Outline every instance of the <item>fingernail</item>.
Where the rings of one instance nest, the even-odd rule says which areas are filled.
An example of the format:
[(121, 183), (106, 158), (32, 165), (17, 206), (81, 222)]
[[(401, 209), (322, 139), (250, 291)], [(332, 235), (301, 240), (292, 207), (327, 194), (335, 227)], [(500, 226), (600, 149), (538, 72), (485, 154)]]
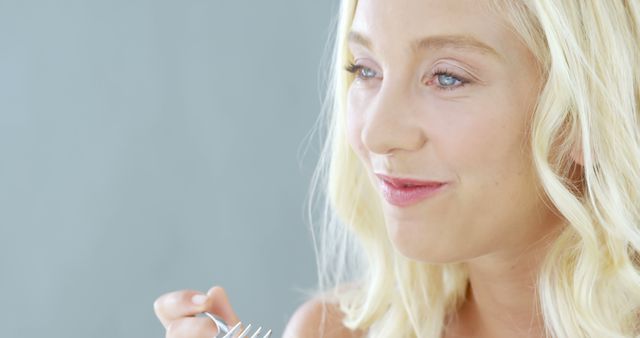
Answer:
[(207, 299), (207, 296), (199, 294), (192, 296), (192, 302), (196, 305), (201, 305), (205, 303)]

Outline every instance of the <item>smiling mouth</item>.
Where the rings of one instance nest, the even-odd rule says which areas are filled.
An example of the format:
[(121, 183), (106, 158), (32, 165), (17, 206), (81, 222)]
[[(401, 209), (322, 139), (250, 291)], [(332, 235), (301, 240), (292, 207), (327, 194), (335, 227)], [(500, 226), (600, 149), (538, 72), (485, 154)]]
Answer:
[(396, 177), (380, 174), (376, 174), (377, 177), (387, 183), (397, 188), (420, 187), (437, 187), (446, 183), (447, 182), (434, 181), (420, 180), (408, 178), (404, 178)]
[(407, 207), (429, 198), (440, 192), (447, 187), (447, 183), (413, 186), (397, 186), (385, 180), (380, 180), (381, 190), (384, 199), (390, 204), (399, 207)]

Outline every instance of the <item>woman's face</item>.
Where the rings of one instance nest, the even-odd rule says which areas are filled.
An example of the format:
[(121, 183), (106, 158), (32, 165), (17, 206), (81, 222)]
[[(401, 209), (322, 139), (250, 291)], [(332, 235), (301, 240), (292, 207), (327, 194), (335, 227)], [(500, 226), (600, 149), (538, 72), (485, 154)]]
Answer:
[[(478, 0), (361, 0), (358, 4), (348, 45), (357, 69), (348, 93), (348, 136), (350, 144), (367, 168), (369, 177), (383, 197), (383, 186), (376, 174), (448, 183), (437, 194), (407, 206), (398, 206), (382, 198), (385, 218), (389, 235), (396, 248), (406, 256), (428, 262), (455, 262), (491, 254), (512, 254), (548, 233), (558, 221), (536, 180), (528, 142), (529, 122), (541, 83), (533, 56), (501, 17), (487, 9), (487, 2)], [(418, 46), (415, 41), (426, 39)]]

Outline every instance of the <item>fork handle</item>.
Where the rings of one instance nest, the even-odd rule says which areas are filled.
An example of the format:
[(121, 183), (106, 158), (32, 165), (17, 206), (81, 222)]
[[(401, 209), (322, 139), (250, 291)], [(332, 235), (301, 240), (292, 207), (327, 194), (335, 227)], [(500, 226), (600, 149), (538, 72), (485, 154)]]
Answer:
[(205, 315), (213, 321), (217, 328), (218, 332), (215, 337), (221, 337), (225, 335), (229, 332), (229, 328), (226, 322), (220, 317), (209, 312), (204, 311), (203, 314)]

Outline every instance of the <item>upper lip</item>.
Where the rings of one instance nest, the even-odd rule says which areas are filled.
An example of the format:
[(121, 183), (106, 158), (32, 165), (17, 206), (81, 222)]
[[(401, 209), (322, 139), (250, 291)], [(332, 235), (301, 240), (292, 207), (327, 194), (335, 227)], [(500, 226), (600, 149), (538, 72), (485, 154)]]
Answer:
[(447, 182), (419, 180), (408, 178), (394, 177), (386, 175), (380, 174), (376, 174), (379, 178), (390, 183), (395, 186), (400, 187), (407, 185), (415, 185), (419, 186), (426, 185), (437, 185), (444, 184)]

